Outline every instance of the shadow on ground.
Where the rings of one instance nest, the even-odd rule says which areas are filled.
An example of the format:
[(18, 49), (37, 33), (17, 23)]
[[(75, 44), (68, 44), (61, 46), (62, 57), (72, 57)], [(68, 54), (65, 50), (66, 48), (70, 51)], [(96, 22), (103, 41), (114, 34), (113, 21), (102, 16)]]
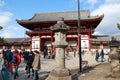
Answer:
[[(97, 66), (99, 66), (97, 65), (93, 67), (90, 67), (84, 68), (82, 72), (78, 72), (78, 69), (76, 69), (78, 73), (76, 73), (75, 72), (71, 70), (71, 71), (75, 73), (73, 75), (72, 73), (72, 80), (78, 80), (79, 76), (83, 74), (83, 73), (87, 73), (92, 70)], [(45, 74), (41, 76), (40, 79), (40, 80), (44, 80), (48, 77), (50, 72), (43, 72), (40, 74)]]
[(98, 64), (99, 65), (92, 66), (88, 66), (84, 68), (83, 69), (82, 71), (75, 74), (72, 74), (72, 80), (78, 80), (80, 75), (82, 75), (86, 73), (88, 73), (96, 67), (100, 65)]

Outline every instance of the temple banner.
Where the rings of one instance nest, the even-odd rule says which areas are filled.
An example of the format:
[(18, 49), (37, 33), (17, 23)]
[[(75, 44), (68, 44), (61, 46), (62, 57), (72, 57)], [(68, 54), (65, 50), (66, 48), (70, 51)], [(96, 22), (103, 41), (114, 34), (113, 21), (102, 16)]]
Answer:
[(32, 39), (32, 51), (37, 50), (41, 49), (40, 48), (40, 40), (39, 36), (33, 36)]
[(89, 50), (89, 36), (87, 35), (81, 35), (81, 49), (87, 51)]

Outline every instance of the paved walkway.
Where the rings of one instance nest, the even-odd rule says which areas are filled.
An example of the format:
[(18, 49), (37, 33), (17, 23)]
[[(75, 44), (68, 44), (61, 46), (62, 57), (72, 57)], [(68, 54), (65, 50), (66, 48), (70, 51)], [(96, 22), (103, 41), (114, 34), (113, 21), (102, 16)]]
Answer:
[[(54, 59), (44, 59), (42, 56), (41, 58), (41, 71), (39, 72), (39, 76), (41, 79), (39, 80), (45, 80), (45, 77), (48, 76), (49, 72), (55, 68), (55, 64), (56, 64)], [(71, 53), (70, 57), (66, 59), (66, 67), (70, 69), (70, 70), (79, 69), (79, 58), (77, 54), (75, 58), (73, 55), (73, 53)], [(25, 65), (23, 61), (22, 61), (19, 68), (19, 77), (15, 80), (33, 80), (32, 76), (29, 78), (27, 78), (27, 74), (25, 72)], [(99, 62), (99, 63), (95, 61), (95, 55), (87, 54), (83, 55), (82, 58), (83, 60), (87, 60), (88, 61), (88, 65), (90, 66), (94, 66), (102, 63)], [(104, 57), (106, 58), (105, 62), (107, 62), (107, 56)], [(85, 80), (89, 80), (89, 79), (82, 79)], [(93, 80), (91, 78), (90, 80)]]
[[(39, 77), (43, 77), (44, 78), (44, 76), (47, 76), (51, 70), (52, 71), (55, 67), (55, 63), (56, 65), (55, 59), (44, 59), (42, 55), (41, 60), (41, 71), (39, 73)], [(70, 57), (66, 59), (66, 67), (70, 69), (76, 68), (75, 69), (77, 68), (78, 70), (79, 63), (79, 59), (77, 54), (75, 58), (72, 54)], [(32, 76), (31, 78), (27, 78), (27, 74), (25, 72), (25, 63), (23, 61), (23, 59), (20, 65), (19, 70), (20, 76), (16, 79), (19, 80), (33, 80)], [(71, 64), (72, 64), (72, 65), (71, 66)], [(43, 80), (44, 80), (45, 79), (43, 79)]]
[(112, 79), (110, 68), (110, 63), (102, 63), (100, 64), (90, 68), (85, 71), (80, 75), (79, 74), (79, 79), (77, 80), (120, 80), (120, 77), (119, 79), (113, 78)]

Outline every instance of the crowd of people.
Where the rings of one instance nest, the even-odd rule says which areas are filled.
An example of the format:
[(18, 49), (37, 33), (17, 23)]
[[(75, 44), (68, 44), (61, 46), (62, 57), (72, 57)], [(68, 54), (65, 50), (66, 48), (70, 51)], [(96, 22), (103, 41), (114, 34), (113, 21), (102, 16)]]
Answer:
[[(19, 77), (19, 71), (18, 71), (20, 63), (21, 63), (21, 58), (25, 59), (23, 60), (26, 65), (25, 68), (27, 76), (27, 78), (33, 77), (35, 79), (33, 80), (37, 80), (39, 79), (39, 75), (38, 72), (41, 68), (40, 58), (42, 53), (44, 59), (54, 59), (55, 57), (55, 52), (51, 51), (51, 49), (46, 49), (41, 52), (37, 51), (38, 50), (30, 51), (21, 50), (13, 49), (15, 50), (5, 49), (7, 48), (3, 49), (0, 53), (0, 80), (15, 80), (15, 79), (17, 80), (17, 77)], [(104, 58), (105, 60), (104, 56), (105, 54), (103, 49), (100, 51), (96, 50), (95, 60), (98, 62), (104, 62)], [(76, 55), (76, 51), (72, 51), (74, 52), (74, 58)], [(84, 51), (82, 51), (82, 55), (84, 55)], [(109, 58), (108, 60), (110, 60)], [(109, 54), (108, 55), (109, 57)]]
[[(102, 48), (100, 52), (97, 50), (96, 49), (95, 56), (95, 60), (98, 62), (104, 62), (105, 58), (105, 57), (103, 56), (108, 55), (108, 62), (112, 61), (111, 60), (110, 57), (110, 53), (109, 51), (106, 55), (103, 49)], [(100, 59), (100, 60), (99, 61), (99, 59)]]
[(44, 49), (42, 53), (44, 58), (45, 60), (45, 58), (50, 59), (55, 59), (55, 51), (53, 51), (50, 49)]
[[(31, 76), (35, 79), (33, 80), (37, 80), (39, 79), (38, 70), (42, 69), (41, 68), (40, 63), (40, 52), (36, 50), (34, 51), (30, 51), (20, 50), (20, 51), (16, 49), (13, 50), (7, 49), (6, 48), (4, 49), (0, 52), (0, 80), (15, 80), (15, 79), (17, 80), (17, 77), (19, 77), (19, 71), (18, 71), (20, 63), (21, 63), (21, 59), (23, 56), (24, 60), (24, 61), (26, 65), (25, 70), (26, 70), (26, 74), (29, 75), (26, 77), (30, 78)], [(31, 73), (32, 71), (32, 75), (30, 75)]]

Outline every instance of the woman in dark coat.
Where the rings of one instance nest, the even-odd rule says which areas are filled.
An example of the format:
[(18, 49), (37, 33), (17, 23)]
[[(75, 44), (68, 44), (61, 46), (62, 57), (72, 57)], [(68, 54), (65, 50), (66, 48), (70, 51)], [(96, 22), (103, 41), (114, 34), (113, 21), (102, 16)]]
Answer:
[(103, 48), (100, 53), (101, 58), (101, 62), (104, 62), (104, 59), (103, 61), (104, 57), (104, 53)]
[(32, 65), (34, 58), (34, 54), (32, 50), (29, 54), (27, 62), (27, 66), (28, 78), (30, 77), (31, 69), (32, 71), (32, 76), (34, 76), (34, 71), (32, 67)]
[(99, 57), (99, 53), (97, 49), (96, 52), (95, 60), (98, 62)]

